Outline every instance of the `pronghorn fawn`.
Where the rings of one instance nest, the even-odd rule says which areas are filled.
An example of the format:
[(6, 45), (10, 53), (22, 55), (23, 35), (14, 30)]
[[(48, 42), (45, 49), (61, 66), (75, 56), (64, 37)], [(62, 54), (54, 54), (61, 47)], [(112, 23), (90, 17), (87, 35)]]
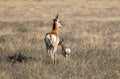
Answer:
[(51, 31), (47, 33), (46, 34), (45, 38), (44, 41), (45, 39), (46, 49), (49, 56), (52, 60), (55, 65), (55, 53), (57, 49), (57, 47), (59, 43), (59, 37), (58, 28), (61, 28), (62, 26), (60, 20), (58, 18), (58, 14), (54, 20), (53, 19), (53, 24), (52, 31)]
[(64, 39), (62, 39), (59, 43), (60, 46), (61, 44), (62, 52), (62, 53), (65, 58), (69, 56), (70, 56), (71, 50), (72, 49), (68, 48), (64, 42)]

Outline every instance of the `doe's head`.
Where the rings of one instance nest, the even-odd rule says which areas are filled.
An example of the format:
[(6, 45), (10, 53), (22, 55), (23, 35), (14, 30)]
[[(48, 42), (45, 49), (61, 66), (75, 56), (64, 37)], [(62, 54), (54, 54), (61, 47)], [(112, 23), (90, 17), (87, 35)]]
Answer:
[(55, 19), (53, 19), (53, 22), (58, 26), (56, 27), (62, 28), (63, 27), (61, 21), (58, 19), (59, 15), (57, 14)]

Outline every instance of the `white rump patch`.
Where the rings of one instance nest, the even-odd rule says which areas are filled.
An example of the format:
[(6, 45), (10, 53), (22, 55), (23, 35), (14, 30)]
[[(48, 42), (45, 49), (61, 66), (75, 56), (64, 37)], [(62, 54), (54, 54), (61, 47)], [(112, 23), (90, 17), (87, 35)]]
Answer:
[(65, 50), (67, 54), (70, 54), (71, 50), (70, 48), (66, 48)]
[[(58, 45), (59, 41), (59, 39), (57, 39), (57, 37), (53, 34), (52, 33), (50, 37), (50, 34), (48, 34), (45, 38), (46, 43), (49, 45), (51, 45), (52, 43), (53, 47), (56, 43)], [(58, 42), (56, 42), (56, 41), (57, 41)]]

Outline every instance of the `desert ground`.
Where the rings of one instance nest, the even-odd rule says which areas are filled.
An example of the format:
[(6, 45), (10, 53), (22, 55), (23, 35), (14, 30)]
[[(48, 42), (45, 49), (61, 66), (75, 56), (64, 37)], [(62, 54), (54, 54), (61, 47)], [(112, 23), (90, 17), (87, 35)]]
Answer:
[[(0, 0), (0, 79), (120, 79), (120, 0)], [(59, 34), (60, 38), (64, 38), (66, 45), (72, 49), (71, 53), (69, 58), (65, 60), (61, 52), (61, 48), (59, 45), (56, 54), (56, 64), (52, 64), (46, 52), (46, 46), (45, 48), (44, 38), (47, 32), (51, 31), (52, 27), (53, 20), (56, 16), (56, 14), (59, 14), (59, 19), (63, 22), (63, 27), (59, 29)], [(13, 62), (14, 55), (19, 53), (25, 56), (27, 61), (19, 62), (20, 61)]]

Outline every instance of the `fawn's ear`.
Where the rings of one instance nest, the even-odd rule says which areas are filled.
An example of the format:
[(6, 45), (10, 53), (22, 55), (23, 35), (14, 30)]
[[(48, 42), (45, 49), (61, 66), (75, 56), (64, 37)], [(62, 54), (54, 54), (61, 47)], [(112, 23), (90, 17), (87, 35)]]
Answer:
[(60, 38), (58, 45), (61, 45), (64, 40), (63, 37), (61, 40)]

